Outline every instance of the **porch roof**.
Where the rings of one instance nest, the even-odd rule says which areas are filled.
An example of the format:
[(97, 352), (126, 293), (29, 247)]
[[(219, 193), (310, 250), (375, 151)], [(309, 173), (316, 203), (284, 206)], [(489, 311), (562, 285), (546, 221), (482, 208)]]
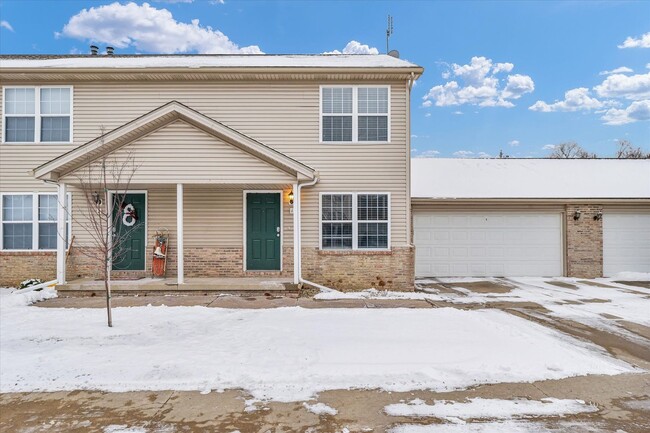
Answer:
[(177, 120), (181, 120), (259, 159), (298, 179), (312, 179), (317, 175), (314, 169), (254, 139), (219, 122), (177, 101), (171, 101), (158, 108), (49, 161), (34, 169), (32, 174), (38, 179), (55, 181), (66, 175), (99, 159)]

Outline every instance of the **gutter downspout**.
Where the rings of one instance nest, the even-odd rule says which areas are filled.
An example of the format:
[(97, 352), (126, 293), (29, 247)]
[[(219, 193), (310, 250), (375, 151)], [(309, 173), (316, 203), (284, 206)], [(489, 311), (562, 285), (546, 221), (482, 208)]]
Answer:
[(407, 201), (406, 206), (407, 210), (406, 229), (406, 238), (408, 241), (409, 246), (413, 247), (412, 222), (411, 184), (411, 112), (410, 114), (411, 106), (411, 99), (412, 87), (416, 78), (414, 73), (412, 71), (408, 82), (408, 93), (405, 108), (407, 119), (407, 132), (406, 137), (408, 144), (406, 156), (406, 164), (407, 174), (406, 185), (407, 183), (406, 193)]
[(298, 183), (295, 194), (297, 199), (295, 203), (294, 211), (297, 215), (295, 226), (294, 228), (297, 232), (296, 241), (297, 245), (294, 245), (295, 254), (294, 255), (297, 265), (297, 279), (298, 283), (315, 287), (323, 291), (334, 291), (334, 289), (312, 282), (302, 278), (302, 269), (301, 232), (301, 191), (303, 187), (310, 187), (315, 185), (320, 180), (317, 173), (313, 180), (305, 183)]
[[(28, 287), (24, 289), (20, 289), (12, 293), (25, 293), (33, 291), (37, 289), (40, 289), (52, 286), (56, 286), (63, 283), (56, 278), (50, 281), (46, 282), (33, 286)], [(58, 188), (58, 182), (50, 180), (42, 179), (42, 181), (46, 184), (56, 185)], [(29, 173), (33, 175), (34, 171), (32, 169)], [(57, 232), (57, 244), (58, 242), (58, 230)], [(57, 203), (58, 201), (58, 194), (57, 196)], [(58, 210), (57, 212), (57, 218), (58, 216)], [(58, 209), (58, 202), (57, 207)], [(57, 253), (58, 255), (58, 248)], [(57, 222), (58, 225), (58, 219)]]

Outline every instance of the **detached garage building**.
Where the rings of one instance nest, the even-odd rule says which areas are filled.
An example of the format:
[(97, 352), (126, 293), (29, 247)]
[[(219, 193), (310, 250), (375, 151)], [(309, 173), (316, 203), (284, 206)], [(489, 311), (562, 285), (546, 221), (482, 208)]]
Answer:
[(613, 275), (622, 272), (650, 272), (650, 160), (589, 159), (413, 159), (411, 167), (411, 188), (416, 277), (471, 276), (566, 276), (588, 278)]

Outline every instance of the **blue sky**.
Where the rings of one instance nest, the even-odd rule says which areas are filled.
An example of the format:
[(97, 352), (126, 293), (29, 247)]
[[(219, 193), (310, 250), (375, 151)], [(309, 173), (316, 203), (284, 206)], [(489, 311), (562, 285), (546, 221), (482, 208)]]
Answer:
[(394, 31), (390, 47), (401, 51), (401, 57), (425, 67), (425, 73), (412, 92), (412, 144), (414, 156), (495, 156), (501, 151), (515, 157), (538, 157), (548, 155), (550, 146), (571, 140), (602, 156), (611, 156), (617, 139), (626, 139), (650, 151), (650, 2), (617, 1), (597, 2), (562, 1), (367, 2), (357, 1), (344, 2), (175, 0), (140, 2), (3, 0), (0, 4), (0, 53), (5, 54), (50, 54), (85, 53), (90, 40), (115, 46), (118, 53), (151, 52), (226, 52), (319, 53), (336, 50), (358, 52), (385, 52), (386, 15), (394, 15)]

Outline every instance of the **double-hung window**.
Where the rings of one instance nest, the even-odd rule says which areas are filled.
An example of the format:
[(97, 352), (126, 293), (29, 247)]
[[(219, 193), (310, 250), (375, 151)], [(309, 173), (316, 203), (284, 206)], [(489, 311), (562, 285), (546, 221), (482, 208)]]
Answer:
[(72, 115), (72, 87), (5, 87), (3, 91), (4, 99), (3, 122), (4, 127), (3, 136), (3, 143), (29, 143), (52, 142), (71, 143)]
[(388, 142), (390, 138), (390, 86), (321, 86), (321, 141), (338, 143), (351, 142), (366, 142), (375, 143)]
[(385, 193), (322, 193), (321, 198), (320, 212), (321, 220), (321, 249), (385, 250), (389, 248), (389, 230), (390, 210), (389, 195)]
[[(58, 198), (57, 194), (33, 193), (27, 194), (2, 194), (1, 231), (1, 240), (2, 250), (55, 250), (57, 246), (57, 216)], [(66, 212), (66, 230), (65, 237), (67, 245), (70, 228), (70, 221), (69, 212)], [(67, 198), (67, 208), (70, 209), (70, 194)]]

